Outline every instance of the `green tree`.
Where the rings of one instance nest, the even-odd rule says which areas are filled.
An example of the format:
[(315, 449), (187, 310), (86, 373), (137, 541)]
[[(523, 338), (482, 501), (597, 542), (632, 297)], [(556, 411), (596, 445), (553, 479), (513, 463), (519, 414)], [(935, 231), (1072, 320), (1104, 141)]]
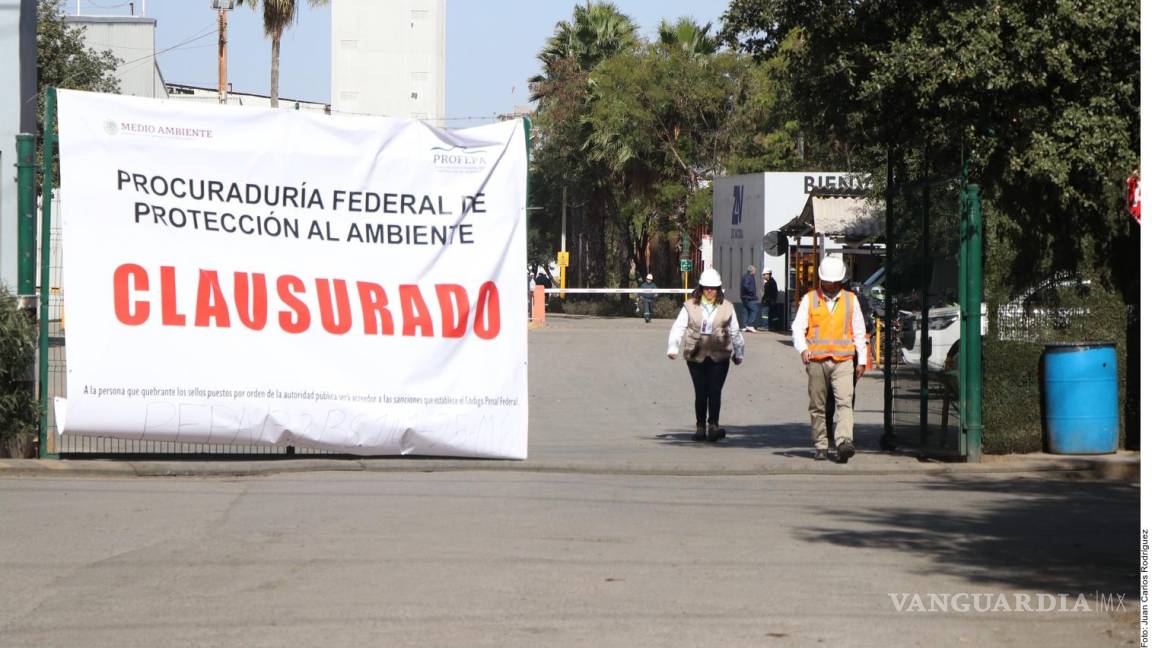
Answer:
[[(957, 150), (963, 141), (971, 164), (971, 179), (981, 183), (995, 217), (988, 225), (993, 241), (1013, 251), (1007, 266), (997, 269), (1005, 281), (1022, 286), (1051, 271), (1080, 269), (1101, 262), (1127, 233), (1128, 223), (1121, 209), (1123, 178), (1136, 165), (1139, 136), (1139, 12), (1135, 0), (1094, 0), (1039, 3), (1022, 0), (979, 0), (958, 4), (916, 0), (898, 3), (887, 0), (836, 0), (801, 2), (733, 0), (724, 18), (723, 37), (732, 44), (763, 59), (783, 52), (787, 59), (790, 91), (812, 129), (846, 145), (878, 168), (884, 150)], [(1113, 275), (1120, 282), (1128, 272)]]
[(27, 313), (18, 307), (16, 299), (5, 286), (0, 285), (0, 455), (27, 456), (37, 433), (39, 413), (33, 393), (32, 368), (36, 351), (36, 331), (32, 320)]
[[(780, 60), (755, 63), (750, 56), (721, 51), (709, 24), (699, 25), (689, 19), (661, 23), (655, 43), (646, 42), (618, 27), (625, 22), (609, 10), (578, 6), (572, 22), (561, 22), (539, 56), (545, 72), (531, 80), (535, 98), (540, 100), (533, 157), (533, 204), (544, 208), (533, 224), (558, 239), (559, 194), (568, 187), (570, 223), (575, 245), (573, 279), (587, 285), (616, 285), (625, 281), (633, 269), (639, 276), (650, 270), (665, 283), (679, 276), (676, 266), (680, 237), (710, 225), (712, 178), (724, 173), (798, 169), (818, 158), (805, 155), (799, 126), (780, 75)], [(605, 27), (586, 27), (594, 14)], [(624, 35), (608, 40), (591, 36), (606, 33)]]
[(662, 19), (658, 29), (658, 41), (667, 48), (679, 48), (694, 56), (708, 56), (716, 53), (719, 49), (720, 43), (718, 38), (710, 34), (711, 28), (711, 23), (707, 23), (702, 26), (697, 24), (690, 17), (680, 17), (675, 24)]
[[(120, 88), (116, 72), (123, 61), (107, 50), (99, 51), (87, 46), (84, 39), (85, 27), (66, 24), (62, 10), (63, 0), (40, 0), (37, 11), (37, 134), (43, 136), (44, 97), (46, 88), (72, 89), (95, 92), (118, 93)], [(42, 159), (42, 137), (37, 137), (36, 160)], [(59, 184), (58, 161), (54, 160), (54, 179)], [(41, 172), (38, 166), (36, 186), (40, 187)]]
[(572, 256), (571, 285), (607, 285), (610, 275), (619, 281), (620, 263), (612, 248), (613, 236), (609, 214), (617, 212), (610, 174), (602, 166), (592, 163), (585, 150), (591, 131), (587, 118), (593, 99), (590, 74), (601, 62), (618, 53), (632, 49), (639, 43), (635, 23), (609, 2), (589, 2), (575, 7), (571, 21), (560, 21), (538, 56), (543, 72), (529, 80), (534, 99), (540, 101), (534, 127), (532, 202), (543, 209), (533, 215), (532, 228), (546, 232), (550, 240), (557, 241), (562, 196), (567, 188), (574, 245), (578, 252)]
[(684, 41), (672, 40), (623, 53), (607, 60), (591, 74), (593, 93), (588, 119), (591, 129), (585, 150), (590, 161), (610, 172), (619, 196), (619, 231), (627, 248), (630, 260), (640, 274), (647, 269), (644, 254), (654, 233), (671, 240), (710, 220), (709, 181), (721, 172), (733, 132), (727, 125), (749, 63), (731, 54), (707, 56), (694, 47), (684, 47)]
[[(548, 79), (551, 66), (559, 61), (572, 59), (581, 70), (590, 71), (601, 61), (619, 52), (635, 46), (638, 42), (637, 27), (630, 17), (622, 13), (611, 2), (595, 2), (588, 0), (584, 6), (575, 5), (572, 20), (557, 23), (555, 31), (537, 57), (544, 70), (544, 74), (533, 77), (528, 81), (535, 86)], [(534, 90), (533, 100), (544, 98)]]
[[(270, 104), (272, 108), (278, 107), (280, 66), (280, 48), (282, 35), (286, 29), (296, 22), (298, 15), (298, 0), (239, 0), (239, 4), (246, 4), (255, 10), (259, 6), (263, 13), (263, 24), (266, 36), (271, 39), (270, 90)], [(308, 4), (314, 7), (327, 5), (329, 0), (308, 0)]]
[(98, 51), (87, 46), (84, 37), (85, 27), (70, 25), (65, 21), (62, 7), (64, 0), (40, 0), (37, 13), (37, 50), (38, 124), (42, 133), (43, 97), (45, 88), (49, 87), (97, 92), (118, 93), (120, 89), (119, 81), (115, 74), (122, 61), (109, 50)]
[[(1092, 306), (1093, 339), (1118, 339), (1121, 362), (1126, 428), (1135, 431), (1139, 404), (1139, 272), (1139, 228), (1123, 210), (1124, 178), (1139, 164), (1139, 7), (1135, 0), (970, 0), (955, 4), (928, 0), (732, 0), (721, 33), (726, 42), (760, 58), (785, 57), (789, 91), (808, 127), (840, 143), (879, 178), (885, 151), (897, 152), (895, 158), (929, 166), (947, 159), (936, 171), (955, 173), (963, 151), (969, 166), (969, 178), (981, 185), (986, 222), (986, 293), (990, 302), (1007, 297), (1053, 274), (1073, 274), (1100, 281), (1114, 291)], [(987, 409), (1020, 410), (1038, 397), (1019, 390), (1036, 365), (1038, 346), (999, 344), (985, 339), (984, 350), (990, 373), (1013, 358), (1022, 373), (998, 383), (1012, 386), (1007, 393), (988, 393)], [(1032, 443), (1038, 445), (1038, 430), (1028, 429)]]
[(37, 13), (37, 63), (38, 87), (41, 91), (47, 87), (51, 87), (100, 92), (117, 93), (120, 89), (115, 73), (117, 69), (123, 62), (107, 50), (97, 51), (87, 46), (84, 39), (84, 28), (66, 24), (62, 10), (63, 0), (40, 0)]

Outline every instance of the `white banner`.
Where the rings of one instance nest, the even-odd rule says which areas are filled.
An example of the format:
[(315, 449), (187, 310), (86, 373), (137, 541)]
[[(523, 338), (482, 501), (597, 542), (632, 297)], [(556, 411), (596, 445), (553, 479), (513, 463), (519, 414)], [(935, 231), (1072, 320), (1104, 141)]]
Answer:
[(63, 220), (67, 393), (62, 434), (189, 442), (293, 445), (360, 454), (403, 454), (524, 459), (527, 447), (526, 204), (527, 152), (521, 120), (446, 132), (415, 121), (181, 103), (59, 90), (61, 188), (68, 201)]

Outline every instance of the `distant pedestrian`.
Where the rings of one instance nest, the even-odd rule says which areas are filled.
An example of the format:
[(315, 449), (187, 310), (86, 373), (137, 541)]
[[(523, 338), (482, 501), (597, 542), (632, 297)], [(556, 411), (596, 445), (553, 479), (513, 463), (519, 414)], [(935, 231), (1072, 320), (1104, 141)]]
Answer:
[(761, 316), (765, 321), (766, 328), (772, 329), (772, 316), (778, 296), (778, 286), (776, 280), (772, 277), (772, 270), (768, 270), (763, 273), (763, 288), (761, 300)]
[(758, 316), (758, 305), (756, 279), (755, 278), (756, 269), (755, 265), (749, 265), (746, 272), (741, 278), (740, 293), (740, 297), (744, 311), (744, 323), (743, 330), (749, 332), (754, 332), (756, 320)]
[(836, 423), (835, 438), (838, 462), (845, 463), (854, 455), (852, 402), (855, 380), (863, 373), (864, 365), (853, 365), (856, 354), (863, 358), (865, 353), (865, 324), (858, 297), (842, 288), (847, 270), (841, 257), (829, 256), (822, 261), (818, 269), (819, 286), (805, 295), (800, 302), (792, 328), (794, 348), (799, 352), (807, 374), (812, 440), (815, 446), (814, 459), (826, 460), (828, 447), (826, 415), (828, 391), (832, 392), (835, 402)]
[[(640, 293), (641, 310), (646, 323), (650, 323), (653, 313), (653, 301), (655, 297), (655, 293)], [(654, 290), (659, 287), (655, 284), (653, 275), (650, 273), (646, 275), (644, 282), (640, 284), (640, 289)]]
[(745, 344), (733, 304), (725, 300), (719, 273), (713, 269), (707, 269), (701, 274), (697, 286), (677, 317), (669, 334), (667, 352), (668, 359), (676, 359), (683, 344), (683, 352), (693, 384), (695, 395), (696, 432), (692, 438), (696, 441), (718, 441), (726, 436), (726, 431), (719, 426), (722, 389), (731, 363), (742, 364)]

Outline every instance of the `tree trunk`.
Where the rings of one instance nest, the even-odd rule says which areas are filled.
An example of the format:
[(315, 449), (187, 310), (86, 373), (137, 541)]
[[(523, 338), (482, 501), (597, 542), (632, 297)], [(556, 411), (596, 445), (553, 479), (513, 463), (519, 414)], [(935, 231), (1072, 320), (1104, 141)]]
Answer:
[(279, 87), (279, 77), (280, 47), (282, 32), (279, 31), (272, 35), (272, 42), (270, 84), (270, 105), (273, 109), (278, 107)]

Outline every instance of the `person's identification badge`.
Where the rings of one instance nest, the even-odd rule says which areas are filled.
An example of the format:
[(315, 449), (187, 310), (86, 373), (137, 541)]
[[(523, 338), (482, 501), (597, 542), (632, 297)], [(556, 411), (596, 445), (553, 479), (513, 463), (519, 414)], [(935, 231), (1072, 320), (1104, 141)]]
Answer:
[(713, 326), (712, 319), (709, 315), (702, 320), (701, 329), (701, 335), (709, 335), (713, 333)]

